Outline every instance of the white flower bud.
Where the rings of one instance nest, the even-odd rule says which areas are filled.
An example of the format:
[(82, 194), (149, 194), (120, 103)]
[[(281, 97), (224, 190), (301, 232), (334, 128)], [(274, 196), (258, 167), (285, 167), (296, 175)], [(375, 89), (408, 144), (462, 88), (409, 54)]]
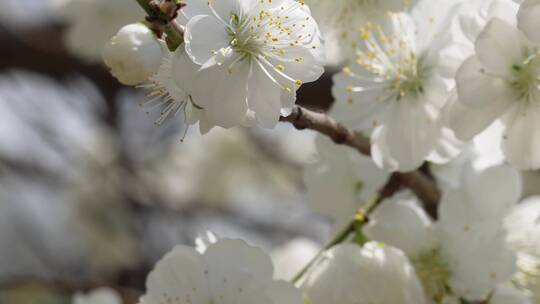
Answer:
[(122, 83), (128, 85), (135, 85), (144, 81), (149, 77), (156, 73), (160, 65), (162, 56), (162, 50), (160, 44), (151, 30), (141, 23), (127, 25), (120, 29), (118, 33), (105, 45), (103, 52), (103, 59), (105, 63), (110, 69), (111, 73)]

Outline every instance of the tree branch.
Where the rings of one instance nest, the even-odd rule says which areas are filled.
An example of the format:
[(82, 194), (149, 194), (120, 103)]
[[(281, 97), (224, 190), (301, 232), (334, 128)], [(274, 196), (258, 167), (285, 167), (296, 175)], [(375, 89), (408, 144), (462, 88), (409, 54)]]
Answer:
[[(305, 129), (309, 129), (317, 131), (329, 137), (337, 144), (341, 144), (346, 145), (355, 149), (362, 154), (369, 156), (371, 147), (369, 139), (358, 133), (356, 133), (340, 124), (326, 114), (308, 110), (299, 106), (295, 106), (291, 114), (287, 116), (280, 117), (280, 121), (290, 123), (300, 130)], [(440, 199), (440, 193), (434, 181), (418, 170), (412, 172), (402, 173), (398, 172), (393, 174), (393, 178), (397, 180), (404, 187), (411, 189), (423, 203), (427, 211), (434, 216), (436, 216), (436, 208)]]
[(179, 45), (183, 43), (183, 39), (184, 29), (175, 20), (178, 10), (184, 5), (176, 1), (170, 0), (135, 0), (147, 14), (147, 21), (153, 29), (161, 33), (166, 33), (166, 41), (169, 48), (173, 52)]

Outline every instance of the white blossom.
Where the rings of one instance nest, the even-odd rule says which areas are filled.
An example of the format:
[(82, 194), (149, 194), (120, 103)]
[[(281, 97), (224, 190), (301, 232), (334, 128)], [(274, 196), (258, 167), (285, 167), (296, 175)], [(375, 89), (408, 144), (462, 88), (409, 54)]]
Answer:
[[(318, 26), (311, 16), (309, 9), (304, 3), (291, 0), (252, 0), (248, 1), (234, 0), (213, 1), (191, 0), (182, 11), (187, 22), (185, 36), (185, 48), (191, 59), (201, 67), (200, 76), (201, 80), (192, 95), (196, 103), (202, 107), (209, 120), (214, 125), (229, 128), (251, 120), (264, 127), (271, 128), (277, 124), (280, 114), (288, 114), (296, 100), (296, 91), (302, 83), (316, 80), (323, 72), (322, 64), (324, 55)], [(181, 77), (192, 77), (185, 72)]]
[(370, 242), (361, 247), (354, 244), (341, 244), (327, 251), (310, 272), (303, 286), (310, 303), (317, 304), (339, 303), (344, 304), (369, 303), (376, 304), (423, 304), (427, 303), (422, 287), (409, 261), (402, 251), (391, 246)]
[(515, 281), (520, 286), (529, 290), (532, 294), (535, 303), (540, 302), (540, 197), (533, 196), (526, 199), (514, 208), (505, 220), (505, 224), (508, 230), (508, 241), (513, 249), (517, 252), (519, 273), (516, 276)]
[(494, 166), (502, 165), (504, 162), (504, 156), (500, 148), (501, 136), (504, 127), (500, 122), (496, 122), (487, 129), (478, 135), (469, 143), (464, 146), (459, 156), (444, 164), (439, 164), (431, 163), (430, 167), (432, 174), (436, 177), (439, 187), (444, 189), (459, 188), (462, 182), (462, 178), (471, 172), (471, 170), (481, 171)]
[(94, 290), (87, 294), (77, 293), (73, 296), (72, 300), (72, 304), (121, 304), (123, 303), (121, 298), (116, 291), (108, 288), (100, 288)]
[(159, 261), (147, 279), (147, 291), (141, 300), (141, 304), (159, 304), (168, 302), (182, 304), (217, 303), (226, 304), (253, 303), (276, 304), (302, 304), (301, 293), (291, 284), (281, 281), (273, 281), (273, 267), (270, 258), (257, 248), (249, 246), (242, 241), (230, 239), (219, 239), (216, 243), (210, 244), (202, 254), (190, 247), (178, 246)]
[(329, 64), (338, 64), (348, 59), (350, 55), (354, 53), (357, 37), (355, 30), (365, 25), (369, 22), (377, 23), (384, 22), (387, 14), (391, 12), (397, 12), (409, 9), (417, 1), (401, 0), (338, 0), (334, 1), (322, 0), (308, 0), (307, 2), (312, 9), (313, 15), (320, 25), (325, 41), (325, 47), (327, 55), (327, 60)]
[(88, 62), (94, 63), (100, 61), (103, 47), (106, 43), (119, 29), (125, 25), (143, 20), (145, 15), (143, 10), (131, 0), (67, 0), (65, 1), (59, 1), (57, 9), (59, 15), (63, 17), (67, 24), (67, 29), (65, 35), (65, 41), (66, 45), (71, 52)]
[[(139, 177), (147, 187), (151, 187), (160, 195), (161, 203), (169, 208), (180, 210), (203, 205), (208, 208), (229, 209), (244, 197), (242, 191), (255, 193), (257, 203), (261, 200), (261, 192), (282, 198), (291, 195), (291, 190), (296, 194), (297, 188), (292, 188), (291, 169), (271, 156), (261, 152), (260, 148), (249, 133), (245, 129), (237, 128), (230, 130), (215, 128), (203, 136), (196, 128), (190, 128), (185, 135), (184, 142), (174, 145), (164, 154), (147, 164), (147, 169), (139, 173)], [(297, 183), (297, 174), (293, 183)]]
[(111, 74), (117, 78), (122, 83), (128, 85), (134, 85), (139, 84), (146, 80), (157, 72), (160, 66), (162, 58), (162, 48), (154, 34), (149, 28), (141, 23), (127, 25), (120, 29), (118, 33), (104, 46), (103, 53), (103, 58), (104, 62), (110, 69)]
[(427, 293), (432, 300), (439, 301), (449, 295), (445, 286), (450, 286), (453, 293), (469, 301), (485, 299), (496, 286), (509, 280), (515, 272), (515, 256), (505, 241), (506, 231), (503, 225), (503, 220), (509, 210), (518, 199), (521, 193), (518, 171), (503, 166), (491, 168), (480, 172), (474, 171), (463, 178), (461, 188), (445, 192), (439, 207), (439, 219), (433, 222), (419, 205), (416, 199), (404, 200), (386, 200), (370, 215), (370, 221), (363, 229), (366, 236), (371, 239), (384, 242), (404, 250), (412, 261)]
[(502, 147), (506, 159), (515, 166), (521, 169), (540, 169), (540, 140), (536, 132), (540, 114), (538, 107), (540, 99), (539, 79), (540, 75), (540, 63), (539, 48), (536, 34), (528, 29), (528, 24), (536, 22), (540, 15), (536, 15), (533, 2), (528, 1), (521, 5), (518, 15), (518, 28), (499, 18), (492, 19), (478, 37), (475, 44), (475, 54), (467, 59), (460, 68), (456, 77), (459, 100), (449, 107), (450, 125), (460, 139), (469, 140), (496, 121), (501, 121), (505, 127), (503, 138)]
[(412, 10), (410, 15), (402, 13), (389, 15), (391, 26), (389, 32), (379, 25), (368, 24), (359, 30), (361, 43), (356, 52), (356, 60), (334, 77), (333, 94), (336, 101), (331, 113), (337, 120), (355, 129), (364, 131), (371, 135), (372, 157), (379, 166), (393, 170), (408, 171), (419, 167), (422, 163), (435, 148), (441, 136), (442, 122), (440, 112), (450, 93), (449, 85), (452, 81), (447, 73), (452, 68), (446, 64), (453, 61), (446, 58), (443, 51), (452, 41), (451, 31), (453, 22), (453, 17), (457, 9), (457, 1), (424, 0), (419, 2)]
[(307, 190), (307, 199), (311, 207), (318, 212), (329, 217), (336, 222), (334, 226), (339, 229), (351, 220), (356, 212), (374, 196), (383, 186), (391, 174), (377, 167), (369, 157), (360, 154), (355, 150), (349, 147), (337, 145), (328, 138), (318, 134), (315, 141), (318, 154), (318, 160), (305, 166), (303, 177)]
[(466, 40), (461, 42), (459, 46), (463, 52), (467, 53), (467, 57), (474, 53), (474, 42), (487, 24), (491, 19), (496, 17), (511, 23), (515, 23), (516, 16), (519, 6), (511, 0), (469, 0), (463, 2), (459, 17), (459, 23), (461, 30), (461, 32)]
[[(158, 107), (160, 110), (160, 117), (154, 122), (158, 125), (163, 124), (166, 119), (181, 113), (186, 125), (193, 125), (200, 121), (199, 127), (202, 133), (206, 133), (210, 130), (211, 126), (205, 117), (203, 109), (195, 103), (192, 96), (192, 92), (200, 80), (197, 76), (198, 66), (191, 61), (183, 48), (179, 47), (176, 51), (171, 52), (162, 45), (163, 54), (160, 65), (156, 73), (148, 78), (146, 82), (139, 86), (147, 90), (148, 100), (140, 105), (150, 108)], [(179, 74), (185, 74), (189, 77), (175, 77)]]

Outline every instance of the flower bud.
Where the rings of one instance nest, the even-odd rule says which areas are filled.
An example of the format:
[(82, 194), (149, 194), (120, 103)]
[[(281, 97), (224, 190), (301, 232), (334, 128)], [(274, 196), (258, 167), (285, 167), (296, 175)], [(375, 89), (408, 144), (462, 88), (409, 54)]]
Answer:
[(110, 69), (111, 73), (115, 77), (122, 83), (128, 85), (135, 85), (144, 81), (149, 77), (156, 73), (160, 65), (162, 56), (162, 50), (160, 44), (151, 30), (141, 23), (127, 25), (120, 29), (116, 35), (105, 45), (103, 52), (103, 59), (105, 63)]

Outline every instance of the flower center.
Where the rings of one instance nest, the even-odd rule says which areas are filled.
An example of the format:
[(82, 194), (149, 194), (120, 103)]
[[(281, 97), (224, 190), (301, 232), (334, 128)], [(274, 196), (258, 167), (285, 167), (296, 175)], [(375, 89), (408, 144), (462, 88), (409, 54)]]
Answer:
[(528, 102), (540, 102), (540, 54), (537, 53), (532, 55), (520, 64), (514, 64), (511, 68), (511, 73), (512, 77), (510, 81), (510, 84), (517, 93), (520, 99), (524, 99)]
[[(376, 99), (383, 101), (388, 100), (400, 100), (408, 94), (416, 95), (424, 93), (423, 85), (426, 78), (426, 69), (421, 58), (418, 57), (415, 53), (414, 43), (405, 36), (401, 36), (397, 34), (387, 35), (383, 32), (380, 25), (373, 25), (370, 23), (359, 29), (358, 32), (365, 45), (364, 50), (358, 49), (356, 52), (357, 57), (356, 64), (360, 65), (363, 69), (371, 73), (376, 83), (381, 83), (384, 87), (383, 94)], [(399, 15), (393, 15), (393, 18), (399, 18)]]
[(397, 100), (403, 97), (407, 94), (411, 94), (416, 95), (423, 93), (423, 87), (424, 77), (425, 71), (422, 65), (420, 60), (411, 52), (408, 58), (404, 58), (401, 63), (394, 72), (392, 83), (392, 87), (396, 95)]
[(231, 26), (229, 30), (230, 44), (234, 51), (242, 54), (247, 57), (256, 56), (260, 54), (265, 41), (262, 41), (260, 36), (256, 30), (256, 28), (260, 28), (262, 19), (258, 22), (248, 18), (243, 18), (236, 14), (231, 14), (230, 21)]
[[(514, 280), (517, 285), (522, 288), (527, 289), (534, 291), (540, 291), (540, 257), (539, 257), (522, 252), (518, 252), (518, 258), (517, 263), (519, 271)], [(540, 292), (534, 292), (534, 296), (540, 300)]]
[(440, 303), (447, 291), (448, 282), (450, 274), (449, 267), (442, 257), (439, 248), (436, 248), (423, 254), (414, 260), (413, 262), (417, 275), (421, 282), (427, 295), (436, 303)]

